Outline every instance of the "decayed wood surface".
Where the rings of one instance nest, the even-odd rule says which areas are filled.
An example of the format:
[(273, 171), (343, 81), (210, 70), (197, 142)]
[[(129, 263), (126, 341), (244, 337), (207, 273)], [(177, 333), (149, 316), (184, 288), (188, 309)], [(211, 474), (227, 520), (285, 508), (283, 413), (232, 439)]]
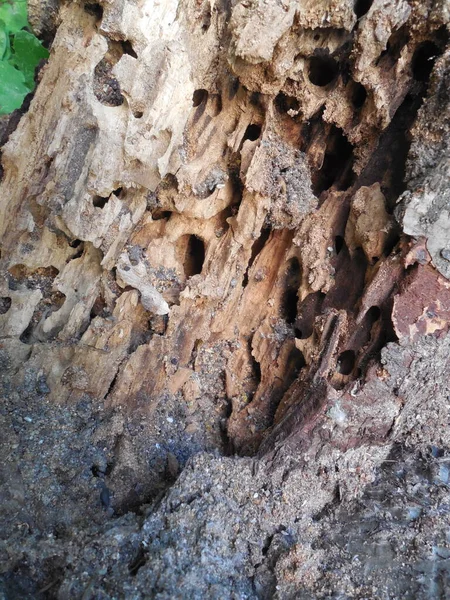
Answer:
[[(163, 2), (105, 0), (98, 4), (70, 2), (33, 13), (35, 28), (58, 25), (49, 60), (39, 73), (40, 82), (31, 106), (2, 150), (0, 326), (1, 346), (8, 356), (12, 385), (20, 389), (31, 370), (39, 379), (47, 403), (68, 408), (89, 399), (122, 416), (96, 435), (106, 444), (110, 467), (103, 478), (122, 511), (129, 507), (131, 485), (135, 504), (154, 496), (165, 477), (176, 475), (189, 456), (201, 450), (217, 450), (222, 454), (258, 455), (276, 463), (293, 447), (312, 457), (325, 448), (352, 473), (362, 467), (361, 478), (347, 486), (354, 493), (371, 480), (373, 467), (386, 457), (402, 422), (408, 390), (392, 383), (390, 365), (380, 363), (380, 352), (391, 341), (406, 349), (427, 334), (444, 337), (450, 321), (448, 190), (448, 7), (445, 3), (398, 0), (390, 2), (341, 0), (222, 3), (172, 0)], [(324, 490), (323, 505), (334, 495), (334, 478)]]

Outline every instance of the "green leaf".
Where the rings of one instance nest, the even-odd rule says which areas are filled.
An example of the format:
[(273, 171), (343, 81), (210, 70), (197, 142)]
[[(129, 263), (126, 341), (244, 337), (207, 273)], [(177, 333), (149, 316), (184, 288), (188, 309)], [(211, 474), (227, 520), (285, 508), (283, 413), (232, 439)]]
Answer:
[(28, 27), (27, 12), (27, 0), (0, 0), (0, 115), (9, 113), (21, 106), (26, 95), (35, 88), (34, 77), (35, 69), (41, 59), (48, 57), (48, 52), (34, 35), (23, 28)]
[(26, 95), (29, 93), (30, 89), (26, 85), (24, 75), (8, 63), (4, 61), (0, 61), (0, 115), (9, 114), (14, 110), (20, 108)]
[(48, 51), (44, 48), (39, 40), (31, 33), (21, 30), (14, 35), (12, 46), (13, 54), (8, 61), (18, 68), (23, 74), (25, 78), (25, 82), (31, 89), (34, 88), (34, 77), (35, 69), (40, 60), (49, 56)]
[(0, 18), (5, 24), (7, 31), (14, 33), (19, 31), (28, 25), (27, 12), (27, 4), (26, 0), (0, 0)]
[(0, 61), (4, 58), (8, 58), (10, 53), (9, 49), (10, 45), (9, 40), (9, 35), (6, 29), (6, 27), (2, 20), (0, 21)]

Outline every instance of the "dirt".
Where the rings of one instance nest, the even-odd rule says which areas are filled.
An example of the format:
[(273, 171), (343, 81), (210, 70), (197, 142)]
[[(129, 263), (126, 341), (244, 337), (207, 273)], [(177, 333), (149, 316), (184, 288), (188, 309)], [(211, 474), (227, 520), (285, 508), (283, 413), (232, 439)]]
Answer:
[[(124, 419), (86, 401), (69, 410), (56, 409), (47, 403), (45, 382), (29, 373), (27, 389), (19, 390), (3, 407), (2, 431), (12, 454), (3, 457), (2, 529), (6, 538), (2, 545), (3, 589), (4, 598), (35, 597), (40, 590), (47, 598), (108, 598), (112, 597), (199, 598), (213, 597), (248, 598), (418, 598), (445, 597), (449, 579), (450, 541), (448, 537), (450, 460), (446, 422), (449, 389), (441, 387), (433, 396), (428, 393), (450, 374), (449, 339), (428, 337), (405, 349), (391, 344), (382, 356), (392, 372), (379, 397), (403, 381), (393, 392), (403, 397), (404, 408), (397, 419), (393, 444), (345, 449), (355, 423), (343, 410), (330, 430), (340, 428), (341, 443), (326, 442), (322, 428), (331, 426), (334, 414), (295, 441), (282, 445), (276, 455), (254, 458), (223, 457), (195, 452), (174, 484), (172, 474), (167, 473), (168, 490), (153, 501), (121, 516), (115, 509), (114, 498), (105, 493), (112, 449), (106, 440)], [(358, 407), (371, 392), (363, 387), (352, 400)], [(318, 436), (322, 437), (319, 459), (316, 453)], [(98, 436), (105, 425), (109, 428), (109, 436)], [(123, 441), (134, 435), (125, 427)]]

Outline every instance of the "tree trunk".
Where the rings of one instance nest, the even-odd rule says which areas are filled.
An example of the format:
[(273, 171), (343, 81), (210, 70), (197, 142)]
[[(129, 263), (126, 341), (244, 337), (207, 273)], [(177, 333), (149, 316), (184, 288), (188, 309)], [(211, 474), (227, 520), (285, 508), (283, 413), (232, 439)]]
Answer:
[(448, 489), (450, 466), (450, 435), (448, 429), (450, 288), (449, 93), (448, 4), (431, 0), (243, 0), (231, 3), (202, 0), (104, 0), (100, 2), (32, 3), (31, 21), (44, 38), (57, 28), (33, 101), (2, 149), (0, 327), (4, 493), (2, 562), (6, 597), (91, 598), (436, 598), (450, 590)]

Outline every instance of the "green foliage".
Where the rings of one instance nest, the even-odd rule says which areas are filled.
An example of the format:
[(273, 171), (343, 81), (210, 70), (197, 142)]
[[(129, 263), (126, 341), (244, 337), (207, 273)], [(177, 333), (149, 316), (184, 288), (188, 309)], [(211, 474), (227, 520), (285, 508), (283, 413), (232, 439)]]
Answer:
[(48, 57), (48, 52), (41, 43), (29, 30), (26, 0), (0, 0), (0, 115), (8, 114), (21, 106), (26, 95), (34, 89), (34, 75), (35, 69), (40, 60)]

